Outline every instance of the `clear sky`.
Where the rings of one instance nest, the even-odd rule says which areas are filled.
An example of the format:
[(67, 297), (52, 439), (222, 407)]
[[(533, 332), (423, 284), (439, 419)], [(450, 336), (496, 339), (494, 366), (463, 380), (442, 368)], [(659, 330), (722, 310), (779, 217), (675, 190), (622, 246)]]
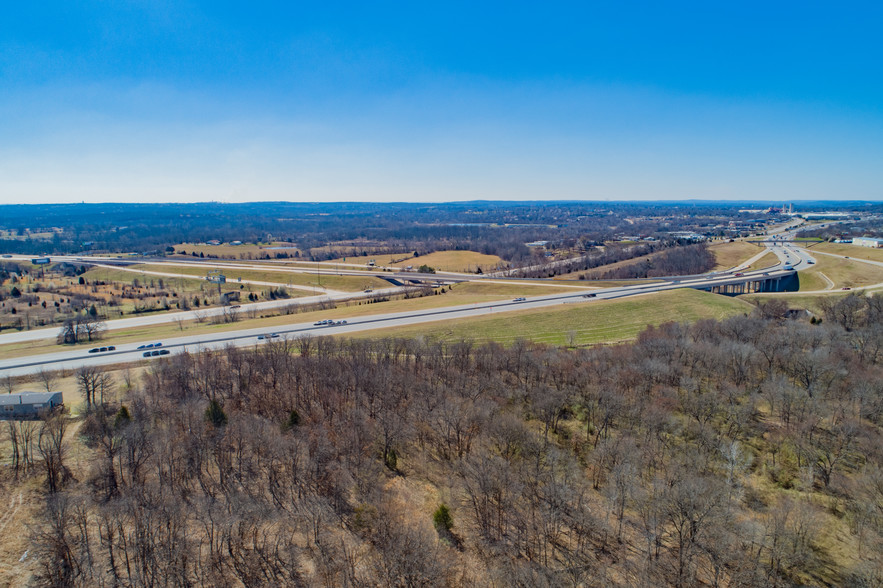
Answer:
[(298, 201), (436, 201), (482, 199), (765, 199), (883, 199), (883, 3), (877, 2), (476, 2), (302, 2), (68, 1), (6, 2), (0, 22), (0, 203), (107, 201), (291, 200)]

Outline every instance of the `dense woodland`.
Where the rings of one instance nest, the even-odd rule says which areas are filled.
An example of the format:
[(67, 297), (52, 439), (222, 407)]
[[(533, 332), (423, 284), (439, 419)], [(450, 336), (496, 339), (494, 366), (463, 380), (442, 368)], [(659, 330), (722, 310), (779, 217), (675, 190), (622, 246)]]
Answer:
[[(847, 296), (827, 305), (822, 321), (785, 320), (786, 305), (770, 301), (751, 316), (651, 328), (631, 344), (580, 349), (549, 348), (522, 341), (509, 347), (428, 341), (305, 339), (170, 358), (154, 363), (141, 381), (114, 382), (94, 369), (77, 374), (87, 407), (85, 420), (11, 424), (8, 429), (19, 436), (14, 469), (3, 473), (5, 489), (35, 476), (44, 481), (47, 501), (32, 530), (39, 585), (70, 586), (314, 586), (780, 586), (803, 585), (879, 586), (883, 580), (883, 373), (883, 297)], [(89, 458), (75, 470), (72, 445), (85, 444)], [(122, 405), (110, 402), (107, 390), (125, 389)], [(29, 427), (27, 448), (20, 427)]]

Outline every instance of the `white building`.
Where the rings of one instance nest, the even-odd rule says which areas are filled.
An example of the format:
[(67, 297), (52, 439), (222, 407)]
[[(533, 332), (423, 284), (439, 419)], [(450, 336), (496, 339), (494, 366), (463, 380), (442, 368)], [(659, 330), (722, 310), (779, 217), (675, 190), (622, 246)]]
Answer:
[(879, 248), (883, 247), (883, 239), (878, 238), (860, 237), (856, 237), (852, 239), (852, 244), (861, 246), (875, 248)]

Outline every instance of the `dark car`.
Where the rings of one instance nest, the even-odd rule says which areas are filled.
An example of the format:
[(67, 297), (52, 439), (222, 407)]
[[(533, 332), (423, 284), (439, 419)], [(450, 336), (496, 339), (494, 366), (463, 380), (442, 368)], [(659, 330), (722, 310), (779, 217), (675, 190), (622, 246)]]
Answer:
[[(159, 351), (159, 355), (169, 355), (170, 353), (171, 352), (167, 349), (163, 349)], [(156, 353), (155, 351), (154, 353)]]
[(88, 351), (88, 353), (97, 353), (99, 352), (99, 348), (93, 348)]
[(161, 351), (159, 350), (155, 350), (151, 352), (151, 356), (157, 356), (161, 355)]
[(116, 349), (116, 347), (114, 346), (108, 346), (107, 349), (109, 351), (115, 351)]
[(136, 348), (139, 350), (141, 350), (146, 348), (146, 345), (141, 345)]
[(584, 298), (593, 298), (597, 296), (597, 294), (595, 293), (588, 293), (583, 295)]
[(151, 353), (150, 351), (146, 351), (142, 353), (143, 357), (151, 357)]

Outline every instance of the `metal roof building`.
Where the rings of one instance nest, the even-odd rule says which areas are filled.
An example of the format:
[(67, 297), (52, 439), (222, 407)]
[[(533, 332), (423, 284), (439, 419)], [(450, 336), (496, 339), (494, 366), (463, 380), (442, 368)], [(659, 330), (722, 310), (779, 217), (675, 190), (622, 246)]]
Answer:
[(39, 419), (44, 415), (63, 406), (62, 392), (25, 392), (23, 393), (0, 395), (0, 420), (25, 419)]
[(878, 248), (883, 247), (883, 239), (876, 238), (862, 237), (855, 237), (852, 241), (854, 245), (857, 245), (867, 247)]

